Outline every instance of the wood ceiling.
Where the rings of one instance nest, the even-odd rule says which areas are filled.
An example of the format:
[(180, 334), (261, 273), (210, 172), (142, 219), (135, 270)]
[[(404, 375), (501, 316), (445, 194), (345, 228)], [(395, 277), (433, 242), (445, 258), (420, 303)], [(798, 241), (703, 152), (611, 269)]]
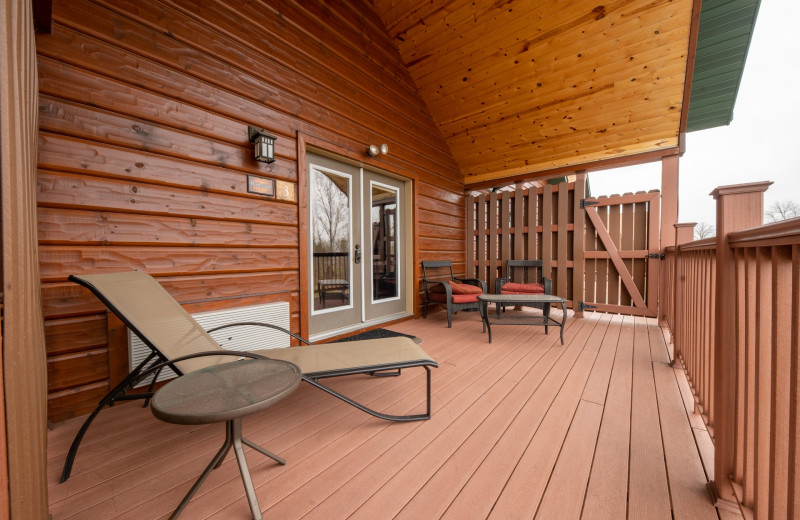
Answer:
[(505, 1), (443, 0), (371, 0), (461, 168), (467, 185), (499, 183), (500, 179), (521, 180), (584, 167), (600, 161), (644, 154), (673, 153), (678, 146), (694, 0), (619, 0), (599, 6), (597, 0)]

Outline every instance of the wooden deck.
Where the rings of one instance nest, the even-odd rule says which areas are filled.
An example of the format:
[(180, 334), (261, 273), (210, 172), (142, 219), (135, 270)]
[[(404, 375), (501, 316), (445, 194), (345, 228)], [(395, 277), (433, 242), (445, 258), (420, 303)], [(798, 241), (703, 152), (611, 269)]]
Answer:
[[(711, 444), (700, 417), (692, 414), (692, 399), (682, 371), (671, 368), (661, 329), (652, 320), (593, 313), (582, 319), (568, 319), (563, 348), (556, 329), (545, 335), (542, 327), (512, 326), (493, 328), (493, 343), (489, 345), (476, 313), (458, 313), (450, 330), (443, 312), (390, 327), (425, 339), (422, 347), (440, 363), (433, 373), (433, 418), (420, 423), (392, 423), (376, 419), (304, 383), (293, 395), (272, 408), (244, 420), (244, 436), (289, 460), (284, 467), (246, 447), (250, 469), (265, 518), (374, 519), (508, 519), (527, 518), (648, 519), (719, 518), (706, 490), (707, 468), (713, 468)], [(65, 484), (56, 483), (66, 451), (81, 421), (72, 420), (56, 425), (48, 437), (50, 511), (53, 519), (166, 519), (222, 443), (224, 425), (180, 426), (162, 423), (135, 403), (104, 410), (88, 433), (76, 460), (72, 478)], [(249, 511), (235, 461), (230, 453), (220, 468), (214, 471), (180, 517), (188, 519), (248, 519)], [(347, 377), (335, 382), (335, 386), (378, 408), (400, 413), (422, 409), (424, 401), (424, 370), (408, 370), (400, 378)]]

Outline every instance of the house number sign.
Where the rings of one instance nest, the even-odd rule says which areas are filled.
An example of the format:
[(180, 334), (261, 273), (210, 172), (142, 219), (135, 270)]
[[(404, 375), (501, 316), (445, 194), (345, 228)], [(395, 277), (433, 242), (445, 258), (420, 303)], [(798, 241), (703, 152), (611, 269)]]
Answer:
[(275, 180), (254, 175), (248, 175), (247, 180), (247, 189), (248, 193), (263, 195), (269, 197), (275, 197)]

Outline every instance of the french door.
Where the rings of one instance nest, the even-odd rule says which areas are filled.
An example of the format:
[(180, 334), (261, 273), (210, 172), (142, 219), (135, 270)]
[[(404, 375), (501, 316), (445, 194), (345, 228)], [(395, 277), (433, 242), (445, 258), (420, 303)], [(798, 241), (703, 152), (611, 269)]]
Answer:
[(403, 216), (405, 191), (404, 181), (356, 166), (314, 154), (307, 153), (309, 188), (309, 248), (312, 252), (309, 259), (309, 329), (311, 336), (331, 335), (389, 319), (406, 311), (405, 224)]

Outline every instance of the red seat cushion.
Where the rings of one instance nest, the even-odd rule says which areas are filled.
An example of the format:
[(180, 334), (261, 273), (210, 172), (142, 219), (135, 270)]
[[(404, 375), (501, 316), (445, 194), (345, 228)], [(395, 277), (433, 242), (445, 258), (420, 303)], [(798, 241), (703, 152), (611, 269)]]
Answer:
[(506, 283), (501, 288), (501, 294), (544, 294), (544, 285), (536, 283), (520, 284), (522, 283)]
[(483, 290), (479, 287), (473, 285), (467, 284), (460, 284), (448, 281), (451, 287), (453, 295), (473, 295), (482, 294)]
[[(478, 294), (453, 294), (452, 299), (452, 303), (470, 303), (477, 302), (477, 298)], [(438, 293), (431, 292), (429, 295), (429, 300), (433, 302), (443, 303), (447, 303), (447, 297), (445, 293)]]

